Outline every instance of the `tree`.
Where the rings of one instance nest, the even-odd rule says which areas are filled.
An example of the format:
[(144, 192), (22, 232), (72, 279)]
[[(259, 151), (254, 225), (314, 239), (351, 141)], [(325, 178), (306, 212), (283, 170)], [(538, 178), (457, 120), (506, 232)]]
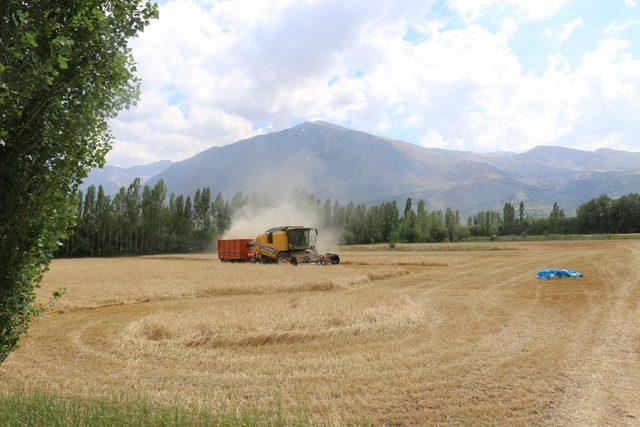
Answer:
[(75, 223), (75, 231), (73, 241), (73, 246), (70, 250), (70, 255), (74, 255), (81, 249), (84, 242), (81, 237), (82, 226), (83, 224), (82, 218), (84, 208), (83, 201), (83, 191), (78, 191), (75, 195), (77, 205)]
[(430, 241), (435, 242), (443, 242), (448, 235), (448, 232), (445, 220), (442, 211), (431, 211), (428, 219), (430, 226), (429, 234), (430, 236)]
[(94, 239), (96, 223), (96, 197), (95, 186), (91, 184), (87, 189), (85, 197), (83, 215), (83, 222), (82, 227), (89, 246), (89, 254), (94, 255), (95, 244)]
[(515, 207), (510, 203), (505, 203), (503, 210), (503, 214), (502, 219), (503, 221), (501, 230), (502, 234), (513, 234), (516, 230)]
[(196, 238), (199, 250), (204, 250), (211, 242), (213, 236), (212, 221), (212, 214), (211, 193), (209, 188), (205, 188), (201, 191), (197, 190), (194, 200), (194, 222)]
[(607, 195), (600, 195), (597, 199), (593, 199), (577, 208), (577, 221), (580, 232), (585, 233), (605, 233), (611, 230), (611, 211), (612, 201)]
[(141, 213), (140, 179), (136, 178), (128, 188), (126, 192), (125, 201), (125, 205), (127, 216), (127, 222), (126, 227), (128, 231), (128, 254), (137, 253), (138, 243), (137, 245)]
[(549, 216), (549, 225), (550, 231), (554, 233), (558, 233), (562, 231), (562, 228), (565, 217), (565, 213), (559, 206), (556, 202), (554, 204)]
[(161, 253), (163, 245), (163, 240), (165, 236), (165, 228), (168, 221), (168, 213), (165, 204), (167, 188), (163, 180), (159, 180), (154, 186), (152, 192), (152, 222), (153, 226), (152, 241), (152, 247), (151, 249), (153, 253)]
[(609, 213), (609, 223), (613, 232), (618, 233), (636, 233), (640, 232), (640, 194), (629, 194), (631, 195), (621, 197), (612, 201)]
[(412, 199), (408, 198), (406, 201), (403, 217), (399, 224), (400, 228), (399, 233), (400, 240), (410, 243), (417, 242), (420, 238), (420, 234), (416, 214), (412, 208)]
[(404, 217), (405, 217), (409, 216), (409, 212), (412, 212), (412, 198), (407, 198), (404, 211)]
[(191, 250), (193, 241), (192, 238), (194, 230), (193, 212), (191, 199), (188, 195), (185, 200), (184, 207), (181, 220), (182, 221), (183, 241), (185, 244), (185, 249)]
[(230, 227), (231, 221), (231, 209), (228, 201), (225, 201), (221, 193), (218, 193), (213, 203), (212, 208), (212, 212), (215, 218), (216, 222), (216, 230), (219, 236), (223, 235), (226, 230)]
[(30, 318), (38, 312), (34, 291), (48, 265), (52, 254), (73, 216), (70, 193), (75, 192), (80, 181), (91, 168), (102, 165), (112, 139), (106, 123), (120, 110), (129, 106), (139, 94), (133, 57), (126, 43), (147, 25), (150, 19), (157, 16), (157, 6), (143, 0), (32, 0), (28, 1), (0, 0), (0, 189), (0, 359), (1, 363), (17, 345), (20, 335), (26, 331)]
[(426, 204), (424, 200), (420, 199), (418, 202), (416, 217), (417, 217), (417, 224), (419, 235), (419, 240), (425, 242), (431, 240), (431, 227), (430, 218), (426, 209)]
[(110, 254), (110, 249), (106, 246), (110, 244), (111, 226), (111, 204), (110, 197), (106, 196), (102, 185), (99, 185), (95, 208), (95, 218), (94, 229), (96, 234), (95, 237), (95, 241), (97, 246), (96, 251), (98, 255)]
[(384, 216), (382, 233), (382, 237), (383, 241), (393, 241), (392, 236), (394, 236), (394, 231), (397, 229), (399, 221), (399, 212), (395, 201), (387, 202), (384, 212)]
[(129, 235), (128, 231), (127, 210), (127, 195), (125, 187), (123, 185), (114, 198), (112, 209), (116, 218), (115, 225), (116, 229), (115, 238), (115, 253), (118, 254), (122, 253), (124, 244), (127, 240)]
[(456, 217), (453, 210), (452, 209), (448, 207), (446, 210), (445, 215), (445, 224), (447, 231), (447, 236), (450, 242), (454, 242), (454, 229), (456, 224), (457, 226)]
[(324, 227), (331, 227), (332, 209), (331, 201), (328, 197), (324, 203), (322, 213), (322, 222)]
[(493, 211), (480, 211), (473, 216), (471, 231), (470, 229), (472, 235), (485, 236), (491, 236), (497, 233), (502, 220), (500, 213)]

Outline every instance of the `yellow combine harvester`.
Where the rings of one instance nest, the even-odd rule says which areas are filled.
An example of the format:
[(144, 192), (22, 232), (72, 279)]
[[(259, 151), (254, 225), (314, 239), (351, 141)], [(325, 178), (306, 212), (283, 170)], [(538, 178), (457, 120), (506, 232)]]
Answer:
[(316, 247), (318, 235), (317, 229), (300, 226), (285, 226), (272, 228), (257, 236), (252, 244), (252, 250), (255, 262), (264, 263), (290, 263), (294, 265), (301, 263), (313, 263), (325, 265), (330, 265), (339, 264), (340, 260), (339, 255), (330, 253), (322, 254), (318, 254)]

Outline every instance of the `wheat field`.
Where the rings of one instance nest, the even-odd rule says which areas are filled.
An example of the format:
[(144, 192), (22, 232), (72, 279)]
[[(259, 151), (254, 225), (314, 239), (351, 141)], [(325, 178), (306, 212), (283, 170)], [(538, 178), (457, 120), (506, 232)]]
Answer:
[[(222, 264), (211, 254), (109, 259), (55, 260), (38, 293), (44, 303), (58, 287), (66, 287), (68, 292), (33, 325), (19, 348), (0, 368), (1, 390), (43, 390), (66, 396), (143, 397), (162, 403), (234, 408), (281, 408), (285, 414), (305, 414), (316, 424), (360, 423), (412, 425), (429, 423), (498, 424), (640, 424), (640, 240), (618, 241), (528, 242), (401, 246), (393, 251), (381, 246), (342, 248), (343, 264), (335, 267)], [(536, 270), (545, 267), (577, 268), (585, 273), (585, 279), (542, 282), (534, 280)]]

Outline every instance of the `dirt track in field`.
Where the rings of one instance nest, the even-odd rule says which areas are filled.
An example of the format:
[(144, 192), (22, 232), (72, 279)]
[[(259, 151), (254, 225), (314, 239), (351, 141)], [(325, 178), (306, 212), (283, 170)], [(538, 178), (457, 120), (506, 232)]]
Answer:
[[(134, 396), (142, 394), (158, 401), (233, 407), (281, 408), (286, 413), (304, 412), (317, 422), (340, 424), (354, 419), (393, 424), (464, 423), (639, 424), (640, 420), (640, 241), (593, 241), (585, 242), (487, 243), (430, 250), (429, 244), (400, 251), (343, 251), (344, 264), (338, 267), (233, 265), (217, 263), (212, 255), (101, 259), (56, 260), (45, 277), (41, 297), (64, 285), (69, 293), (41, 320), (34, 324), (19, 350), (0, 367), (1, 388), (42, 388), (69, 395)], [(577, 268), (585, 273), (585, 279), (542, 282), (534, 280), (536, 270), (545, 267)]]

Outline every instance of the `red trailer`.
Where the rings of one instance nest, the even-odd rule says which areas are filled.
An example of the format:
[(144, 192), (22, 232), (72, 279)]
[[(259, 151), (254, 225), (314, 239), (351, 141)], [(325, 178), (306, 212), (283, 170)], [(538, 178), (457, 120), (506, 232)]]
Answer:
[(252, 239), (226, 239), (224, 240), (218, 240), (218, 258), (223, 262), (248, 262), (253, 260), (253, 256), (251, 246)]

